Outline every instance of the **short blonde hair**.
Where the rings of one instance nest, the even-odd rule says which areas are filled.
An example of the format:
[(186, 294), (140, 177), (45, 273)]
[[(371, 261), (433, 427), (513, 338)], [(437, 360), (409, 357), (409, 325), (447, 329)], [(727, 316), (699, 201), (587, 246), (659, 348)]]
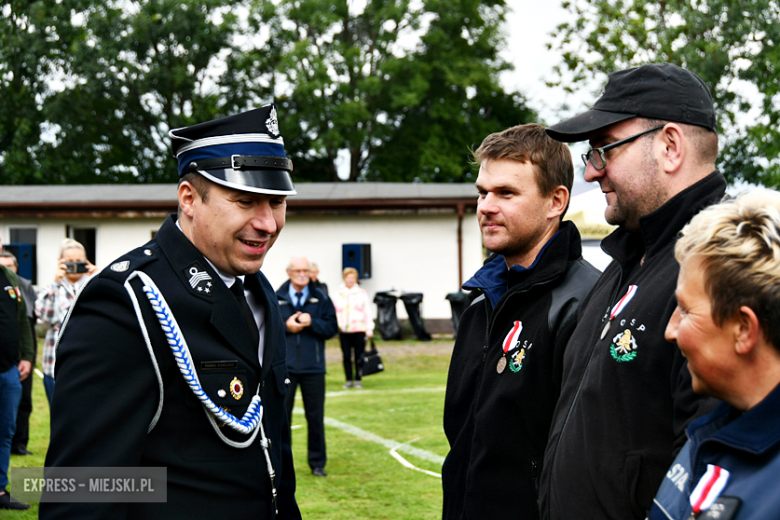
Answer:
[(67, 238), (62, 241), (60, 248), (59, 258), (62, 258), (64, 253), (66, 250), (75, 249), (81, 250), (86, 257), (86, 251), (83, 245), (79, 242), (73, 239)]
[(705, 287), (711, 301), (713, 321), (719, 326), (737, 316), (741, 306), (747, 306), (755, 312), (766, 339), (776, 348), (780, 349), (780, 193), (763, 187), (742, 193), (735, 199), (729, 199), (705, 209), (693, 218), (683, 229), (675, 248), (675, 255), (680, 264), (694, 256), (702, 259)]
[(343, 270), (342, 275), (342, 279), (345, 279), (348, 274), (355, 274), (356, 277), (359, 278), (359, 274), (357, 270), (353, 267), (348, 267)]

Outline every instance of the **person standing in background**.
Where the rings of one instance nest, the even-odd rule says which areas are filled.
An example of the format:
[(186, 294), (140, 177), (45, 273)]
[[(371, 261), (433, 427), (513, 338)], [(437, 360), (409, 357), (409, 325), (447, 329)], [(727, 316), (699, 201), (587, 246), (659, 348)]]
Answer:
[(286, 324), (287, 366), (290, 383), (285, 402), (291, 425), (297, 387), (300, 386), (308, 429), (308, 462), (314, 476), (325, 477), (326, 451), (324, 419), (325, 385), (326, 364), (325, 355), (325, 341), (339, 332), (334, 308), (326, 292), (316, 288), (310, 278), (311, 269), (309, 261), (303, 257), (292, 257), (287, 270), (289, 280), (283, 283), (276, 293), (280, 307), (281, 315)]
[(85, 248), (81, 243), (72, 239), (64, 239), (61, 245), (53, 282), (41, 291), (35, 304), (35, 311), (39, 318), (48, 328), (45, 335), (43, 357), (44, 386), (49, 404), (51, 406), (54, 383), (54, 370), (56, 358), (55, 348), (57, 335), (77, 293), (97, 270), (96, 266), (87, 260)]
[[(33, 377), (31, 376), (22, 381), (22, 396), (19, 406), (16, 422), (16, 429), (11, 446), (11, 454), (18, 455), (34, 455), (27, 448), (29, 440), (29, 419), (33, 409), (32, 391)], [(32, 337), (33, 353), (33, 368), (37, 357), (37, 343), (35, 329), (36, 319), (34, 309), (37, 296), (31, 281), (18, 275), (18, 260), (12, 253), (5, 251), (0, 251), (0, 264), (10, 269), (18, 277), (23, 300), (24, 300)]]
[(310, 283), (315, 287), (323, 291), (327, 296), (328, 292), (327, 284), (323, 282), (319, 281), (318, 277), (319, 275), (319, 269), (316, 263), (311, 263), (310, 279)]
[(33, 360), (32, 336), (27, 318), (25, 301), (22, 297), (18, 279), (13, 271), (0, 264), (0, 340), (0, 509), (8, 509), (21, 510), (28, 509), (30, 505), (14, 500), (7, 491), (11, 444), (14, 435), (17, 415), (22, 393), (22, 382), (30, 376)]
[[(348, 267), (343, 270), (343, 278), (344, 282), (339, 288), (333, 300), (337, 315), (346, 381), (343, 388), (362, 388), (360, 369), (362, 365), (362, 359), (365, 349), (365, 339), (373, 337), (374, 324), (371, 315), (370, 301), (365, 290), (361, 288), (357, 282), (359, 274), (355, 268)], [(354, 360), (354, 374), (353, 371), (353, 358)]]

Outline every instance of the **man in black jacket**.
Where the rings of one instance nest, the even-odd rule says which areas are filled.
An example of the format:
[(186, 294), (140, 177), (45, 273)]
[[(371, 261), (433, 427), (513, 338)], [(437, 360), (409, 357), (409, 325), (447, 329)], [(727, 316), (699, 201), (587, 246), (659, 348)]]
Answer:
[(318, 289), (310, 278), (311, 265), (305, 257), (292, 257), (287, 270), (289, 280), (283, 283), (276, 293), (280, 307), (282, 318), (285, 322), (287, 347), (287, 365), (290, 381), (290, 387), (285, 399), (286, 408), (291, 424), (296, 390), (300, 384), (308, 431), (308, 462), (315, 476), (325, 477), (326, 451), (324, 424), (325, 378), (326, 371), (325, 352), (325, 341), (338, 333), (338, 327), (335, 309), (326, 292)]
[(449, 371), (445, 401), (444, 429), (451, 448), (443, 466), (442, 479), (444, 495), (443, 519), (538, 519), (537, 496), (538, 479), (552, 414), (561, 384), (561, 363), (563, 349), (575, 325), (577, 307), (598, 277), (598, 271), (582, 259), (580, 234), (571, 222), (560, 222), (568, 206), (573, 177), (571, 154), (566, 146), (549, 138), (540, 125), (530, 124), (511, 128), (487, 137), (473, 155), (480, 168), (476, 186), (479, 192), (477, 214), (485, 247), (494, 254), (464, 287), (482, 292), (462, 315)]
[(586, 181), (598, 182), (607, 199), (606, 220), (620, 227), (601, 243), (613, 259), (580, 309), (578, 324), (566, 348), (563, 363), (563, 385), (555, 413), (543, 466), (540, 505), (543, 518), (561, 520), (578, 519), (643, 519), (672, 460), (685, 441), (685, 428), (692, 419), (711, 410), (714, 403), (693, 392), (686, 361), (678, 349), (664, 339), (664, 331), (676, 304), (674, 293), (679, 268), (672, 252), (678, 231), (702, 208), (722, 198), (727, 184), (714, 165), (718, 149), (715, 114), (709, 90), (702, 80), (690, 72), (670, 64), (652, 64), (611, 74), (603, 93), (591, 110), (546, 129), (551, 138), (566, 142), (588, 140), (593, 149), (584, 155)]
[(41, 503), (40, 518), (206, 519), (219, 518), (301, 519), (294, 497), (295, 484), (284, 399), (288, 386), (283, 323), (273, 289), (259, 269), (285, 223), (286, 196), (295, 194), (290, 176), (291, 162), (285, 157), (275, 106), (269, 105), (246, 113), (171, 131), (173, 152), (180, 164), (179, 213), (169, 216), (152, 241), (113, 262), (83, 288), (60, 332), (51, 418), (51, 441), (46, 460), (47, 468), (90, 467), (167, 467), (167, 502), (114, 500), (100, 503)]

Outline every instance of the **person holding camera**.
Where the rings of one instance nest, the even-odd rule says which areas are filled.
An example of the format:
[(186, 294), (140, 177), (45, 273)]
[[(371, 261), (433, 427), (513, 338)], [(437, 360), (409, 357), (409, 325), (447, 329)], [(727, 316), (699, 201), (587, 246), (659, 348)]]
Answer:
[(98, 269), (87, 258), (84, 246), (76, 240), (66, 238), (62, 243), (53, 282), (40, 293), (35, 304), (35, 311), (40, 320), (49, 327), (46, 333), (43, 354), (44, 385), (50, 406), (54, 387), (54, 369), (56, 353), (55, 348), (57, 335), (64, 320), (79, 290)]

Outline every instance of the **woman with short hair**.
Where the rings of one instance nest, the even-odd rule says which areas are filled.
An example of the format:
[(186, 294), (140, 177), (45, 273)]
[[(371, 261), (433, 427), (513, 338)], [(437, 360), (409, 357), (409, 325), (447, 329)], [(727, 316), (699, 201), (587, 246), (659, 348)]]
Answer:
[(674, 251), (681, 267), (676, 292), (678, 304), (666, 329), (666, 338), (677, 345), (687, 359), (694, 391), (715, 397), (723, 401), (711, 414), (694, 420), (687, 429), (688, 440), (662, 482), (649, 517), (654, 520), (661, 519), (716, 518), (708, 513), (735, 520), (775, 518), (780, 510), (780, 382), (780, 193), (765, 189), (757, 189), (703, 210), (684, 229)]
[[(344, 282), (338, 289), (333, 299), (338, 322), (346, 381), (343, 388), (362, 388), (360, 369), (365, 348), (365, 339), (373, 337), (374, 324), (371, 315), (371, 304), (366, 292), (357, 284), (358, 274), (356, 268), (346, 267), (342, 274)], [(352, 359), (354, 359), (354, 376), (353, 373), (353, 366)]]

